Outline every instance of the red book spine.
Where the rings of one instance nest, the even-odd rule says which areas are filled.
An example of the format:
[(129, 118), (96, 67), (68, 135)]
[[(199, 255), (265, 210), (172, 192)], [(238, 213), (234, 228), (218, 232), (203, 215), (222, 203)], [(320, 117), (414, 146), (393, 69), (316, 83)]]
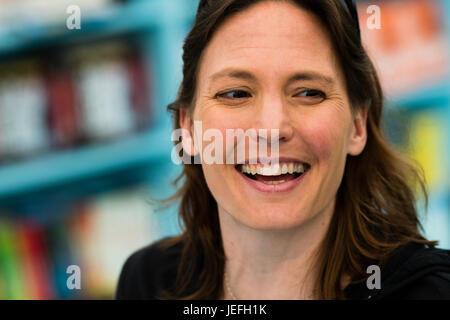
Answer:
[(137, 52), (136, 52), (129, 55), (126, 62), (127, 64), (128, 73), (130, 84), (130, 96), (132, 108), (136, 115), (138, 129), (144, 128), (149, 124), (151, 115), (150, 96), (150, 85), (151, 81), (149, 76), (148, 76), (145, 64)]
[(25, 221), (20, 224), (20, 228), (22, 236), (22, 244), (26, 258), (26, 276), (33, 294), (33, 298), (42, 300), (47, 299), (54, 299), (55, 297), (53, 286), (50, 275), (49, 260), (44, 231), (42, 228), (30, 221)]
[(73, 78), (69, 72), (62, 68), (53, 68), (48, 72), (46, 84), (48, 97), (49, 111), (49, 117), (52, 135), (53, 144), (57, 146), (70, 146), (76, 143), (79, 136), (79, 128), (77, 110), (77, 99), (75, 91)]
[(28, 235), (27, 228), (21, 223), (17, 224), (17, 233), (18, 243), (23, 271), (24, 282), (26, 285), (25, 292), (26, 290), (27, 299), (33, 299), (31, 300), (39, 299), (39, 290), (37, 286), (38, 284), (36, 280), (35, 270), (34, 265), (34, 255), (31, 249), (28, 239)]

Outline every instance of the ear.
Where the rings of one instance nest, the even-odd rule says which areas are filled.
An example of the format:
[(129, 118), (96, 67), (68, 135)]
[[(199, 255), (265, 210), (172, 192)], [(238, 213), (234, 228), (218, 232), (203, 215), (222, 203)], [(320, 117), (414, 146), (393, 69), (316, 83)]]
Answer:
[(353, 117), (353, 122), (352, 127), (351, 134), (348, 147), (348, 154), (353, 156), (357, 156), (363, 151), (367, 141), (367, 122), (368, 108), (360, 108)]
[(182, 145), (184, 150), (187, 154), (191, 156), (195, 156), (198, 152), (197, 152), (195, 144), (194, 145), (193, 135), (192, 120), (190, 115), (186, 108), (180, 108), (180, 114), (179, 123), (180, 127), (182, 130)]

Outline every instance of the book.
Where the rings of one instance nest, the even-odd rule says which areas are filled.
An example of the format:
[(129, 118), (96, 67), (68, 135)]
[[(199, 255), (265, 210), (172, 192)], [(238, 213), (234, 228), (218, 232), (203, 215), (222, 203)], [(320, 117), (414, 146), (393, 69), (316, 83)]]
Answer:
[(126, 46), (121, 42), (108, 42), (97, 45), (82, 46), (71, 51), (67, 58), (72, 64), (76, 74), (76, 88), (80, 106), (80, 115), (83, 133), (87, 139), (94, 141), (108, 140), (126, 135), (132, 132), (136, 126), (136, 117), (133, 112), (130, 100), (130, 86), (127, 68), (123, 56)]
[(11, 300), (24, 299), (26, 298), (26, 292), (25, 288), (26, 284), (23, 280), (22, 264), (20, 263), (18, 254), (17, 237), (12, 222), (5, 219), (0, 220), (0, 269), (3, 276), (3, 299)]
[(135, 250), (149, 244), (160, 236), (158, 221), (153, 209), (146, 201), (146, 191), (141, 188), (132, 188), (132, 189), (113, 192), (97, 197), (80, 206), (78, 217), (72, 219), (73, 240), (73, 244), (76, 249), (83, 276), (84, 291), (92, 298), (113, 298), (121, 269), (127, 257)]
[(31, 60), (24, 60), (6, 66), (4, 65), (0, 67), (0, 73), (2, 76), (0, 79), (0, 148), (4, 157), (20, 157), (41, 152), (45, 150), (49, 147), (49, 137), (47, 125), (46, 95), (43, 80), (39, 70), (39, 66), (38, 62)]
[(25, 271), (25, 279), (28, 281), (26, 287), (29, 291), (31, 295), (30, 299), (37, 299), (41, 300), (48, 299), (52, 299), (56, 297), (53, 287), (54, 285), (50, 275), (52, 271), (49, 264), (49, 260), (50, 256), (48, 250), (48, 245), (45, 233), (45, 229), (37, 223), (29, 219), (25, 219), (18, 223), (18, 229), (20, 230), (21, 238), (20, 242), (22, 248), (23, 264)]
[(66, 212), (62, 212), (62, 214), (49, 223), (46, 227), (46, 232), (48, 240), (50, 257), (49, 262), (51, 265), (52, 274), (51, 274), (54, 285), (55, 295), (60, 299), (75, 299), (82, 298), (82, 291), (68, 286), (67, 282), (71, 274), (67, 272), (69, 267), (74, 265), (78, 266), (79, 262), (75, 256), (68, 235), (68, 216), (72, 214), (70, 211)]
[(77, 97), (75, 93), (74, 82), (73, 78), (69, 70), (60, 63), (49, 65), (46, 75), (46, 87), (48, 99), (48, 105), (49, 123), (52, 139), (52, 145), (58, 147), (74, 146), (77, 142), (80, 136), (78, 105)]
[(138, 130), (147, 128), (151, 119), (151, 104), (150, 99), (151, 91), (151, 77), (148, 73), (148, 69), (142, 58), (136, 50), (129, 53), (126, 60), (130, 85), (130, 97), (131, 105), (136, 116), (136, 125)]

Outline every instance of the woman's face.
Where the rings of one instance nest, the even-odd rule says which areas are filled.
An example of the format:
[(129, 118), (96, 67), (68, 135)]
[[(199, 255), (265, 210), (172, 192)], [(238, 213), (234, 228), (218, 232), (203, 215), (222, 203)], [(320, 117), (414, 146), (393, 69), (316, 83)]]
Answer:
[[(270, 139), (270, 129), (279, 129), (279, 143), (280, 171), (285, 163), (288, 170), (290, 162), (300, 172), (302, 164), (306, 171), (298, 177), (299, 173), (269, 176), (277, 172), (260, 171), (255, 167), (243, 168), (261, 175), (243, 174), (240, 167), (233, 164), (201, 164), (207, 184), (218, 204), (219, 214), (230, 214), (238, 221), (252, 228), (269, 230), (297, 227), (325, 212), (332, 212), (336, 193), (342, 179), (347, 154), (356, 155), (363, 150), (366, 140), (365, 112), (359, 112), (352, 115), (342, 72), (337, 63), (328, 34), (315, 16), (289, 3), (261, 2), (228, 19), (215, 33), (202, 55), (198, 72), (195, 107), (192, 118), (182, 111), (180, 123), (182, 127), (193, 132), (191, 121), (201, 121), (203, 132), (209, 129), (218, 129), (224, 138), (223, 149), (224, 157), (232, 149), (237, 149), (237, 144), (225, 145), (226, 129), (268, 129)], [(245, 160), (251, 159), (247, 152)], [(203, 141), (203, 149), (208, 145)], [(257, 143), (266, 143), (264, 139)]]

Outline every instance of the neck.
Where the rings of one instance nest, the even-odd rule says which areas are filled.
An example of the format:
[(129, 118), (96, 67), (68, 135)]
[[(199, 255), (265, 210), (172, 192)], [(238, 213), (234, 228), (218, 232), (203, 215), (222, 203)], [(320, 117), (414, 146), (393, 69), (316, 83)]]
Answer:
[(227, 274), (229, 291), (225, 282), (225, 299), (233, 299), (233, 295), (238, 299), (247, 299), (252, 300), (265, 299), (269, 300), (278, 299), (315, 299), (315, 282), (318, 270), (315, 266), (321, 243), (327, 231), (332, 214), (332, 209), (326, 210), (297, 227), (289, 229), (277, 230), (261, 230), (253, 229), (241, 223), (231, 215), (219, 208), (219, 216), (224, 248), (227, 259), (225, 269)]

